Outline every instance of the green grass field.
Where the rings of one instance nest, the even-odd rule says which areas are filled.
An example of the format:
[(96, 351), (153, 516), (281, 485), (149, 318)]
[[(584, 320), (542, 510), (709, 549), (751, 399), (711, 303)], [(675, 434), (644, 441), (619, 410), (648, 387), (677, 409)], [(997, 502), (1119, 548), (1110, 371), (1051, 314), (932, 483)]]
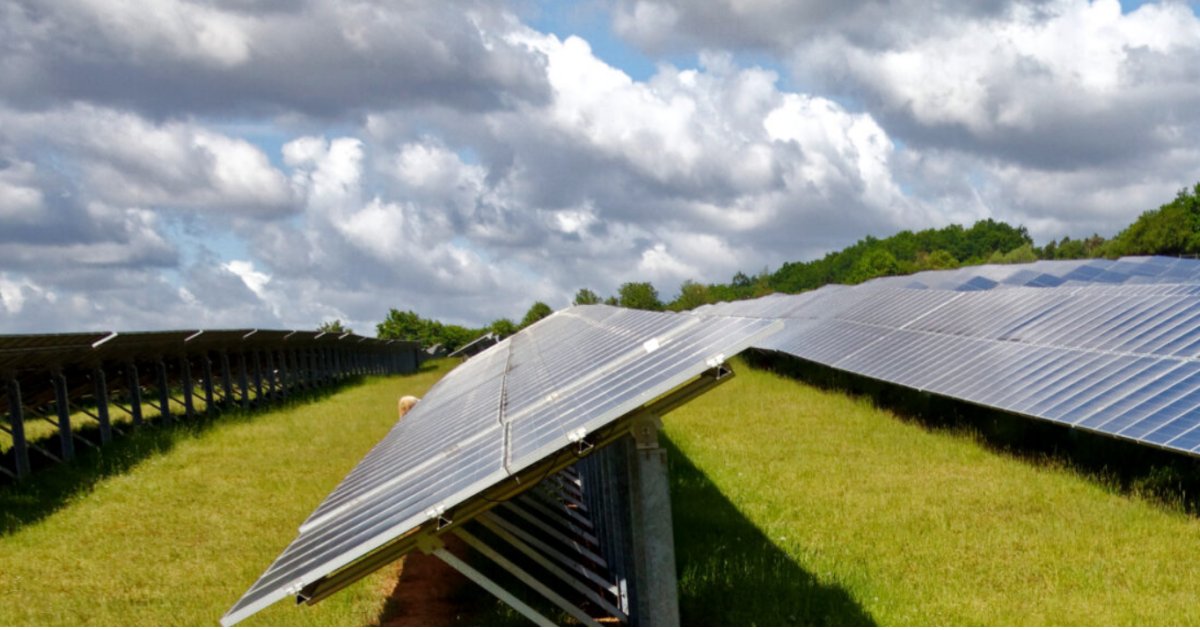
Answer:
[(1200, 522), (1176, 509), (1117, 493), (1064, 467), (1035, 464), (991, 451), (968, 433), (929, 430), (874, 408), (869, 401), (824, 391), (738, 363), (738, 377), (666, 419), (666, 433), (674, 444), (674, 513), (681, 578), (681, 608), (685, 624), (1076, 625), (1197, 625), (1200, 619), (1194, 596), (1200, 589)]
[[(1179, 510), (1117, 492), (1062, 466), (1035, 463), (990, 451), (969, 433), (926, 429), (874, 408), (871, 403), (749, 368), (739, 360), (737, 377), (665, 419), (671, 451), (682, 614), (686, 624), (965, 624), (1081, 624), (1196, 625), (1200, 620), (1193, 598), (1200, 589), (1200, 521)], [(313, 401), (249, 415), (228, 415), (209, 423), (138, 432), (79, 462), (42, 473), (30, 484), (0, 491), (0, 625), (84, 625), (213, 624), (283, 548), (312, 509), (394, 422), (395, 397), (426, 390), (450, 364), (409, 377), (373, 378)], [(377, 622), (386, 596), (386, 575), (381, 572), (314, 607), (275, 605), (249, 621), (275, 625), (359, 625)]]
[[(229, 414), (209, 423), (143, 430), (121, 439), (100, 454), (83, 449), (81, 462), (40, 473), (31, 484), (0, 489), (0, 625), (213, 625), (294, 536), (302, 520), (394, 423), (397, 396), (423, 393), (449, 366), (443, 364), (410, 377), (373, 377), (308, 404), (290, 404), (256, 414)], [(315, 607), (275, 606), (250, 620), (267, 625), (362, 625), (374, 622), (383, 606), (385, 574), (379, 573)]]

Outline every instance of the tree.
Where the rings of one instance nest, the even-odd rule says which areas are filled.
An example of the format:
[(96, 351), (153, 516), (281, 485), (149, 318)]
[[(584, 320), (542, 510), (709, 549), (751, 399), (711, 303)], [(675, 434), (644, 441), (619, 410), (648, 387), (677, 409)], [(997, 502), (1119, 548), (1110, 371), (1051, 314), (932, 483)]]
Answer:
[(620, 286), (618, 293), (620, 306), (628, 308), (655, 311), (661, 311), (664, 307), (658, 296), (657, 291), (650, 282), (628, 282)]
[(857, 260), (853, 269), (846, 279), (849, 283), (857, 284), (878, 277), (896, 274), (899, 268), (898, 262), (894, 256), (883, 248), (878, 248), (870, 251)]
[(516, 333), (518, 330), (517, 326), (510, 319), (502, 318), (492, 322), (489, 327), (490, 331), (499, 337), (504, 338)]
[(342, 334), (349, 333), (353, 333), (353, 330), (343, 325), (339, 318), (335, 320), (324, 322), (316, 329), (321, 332)]
[(1175, 199), (1157, 209), (1143, 212), (1136, 221), (1121, 232), (1103, 249), (1106, 253), (1117, 256), (1130, 255), (1148, 255), (1159, 254), (1172, 255), (1200, 253), (1200, 182), (1190, 192), (1186, 189), (1180, 190)]
[(918, 268), (923, 269), (941, 270), (948, 269), (953, 269), (960, 266), (959, 261), (949, 251), (942, 249), (931, 252), (922, 259), (918, 255)]
[(426, 345), (426, 338), (430, 331), (429, 323), (413, 311), (399, 311), (393, 308), (389, 310), (387, 317), (377, 325), (377, 336), (381, 339), (393, 339), (415, 341), (419, 341)]
[(523, 329), (536, 322), (553, 313), (552, 309), (544, 303), (539, 301), (534, 303), (527, 312), (520, 324), (520, 328)]
[(587, 288), (581, 288), (576, 294), (573, 301), (573, 305), (593, 305), (601, 303), (601, 298), (596, 294)]
[(669, 310), (678, 311), (689, 310), (715, 301), (708, 286), (689, 279), (682, 283), (679, 296), (675, 298), (669, 306)]
[(610, 306), (619, 306), (618, 298), (615, 296), (610, 296), (604, 300), (604, 304)]
[(449, 350), (454, 350), (483, 334), (487, 329), (472, 329), (457, 325), (447, 325), (435, 320), (424, 319), (412, 311), (401, 311), (390, 309), (387, 318), (377, 325), (377, 336), (381, 339), (394, 339), (416, 341), (426, 348), (440, 343)]

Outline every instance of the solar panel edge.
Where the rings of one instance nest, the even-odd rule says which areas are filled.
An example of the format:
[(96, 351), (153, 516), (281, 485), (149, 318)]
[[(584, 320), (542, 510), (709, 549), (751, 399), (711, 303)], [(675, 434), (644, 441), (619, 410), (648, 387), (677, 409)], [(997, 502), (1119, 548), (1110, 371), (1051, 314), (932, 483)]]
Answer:
[[(344, 560), (348, 558), (361, 558), (402, 538), (408, 533), (431, 520), (428, 515), (422, 514), (405, 520), (313, 569), (309, 570), (292, 582), (292, 586), (274, 590), (270, 594), (256, 598), (253, 603), (242, 606), (241, 600), (234, 604), (221, 618), (222, 625), (228, 627), (246, 619), (258, 612), (289, 597), (298, 595), (302, 588), (336, 572), (354, 566)], [(447, 498), (443, 503), (463, 502), (463, 497), (470, 498), (506, 480), (510, 476), (502, 473), (495, 473)], [(248, 592), (255, 590), (253, 583)], [(255, 583), (262, 581), (263, 575)]]

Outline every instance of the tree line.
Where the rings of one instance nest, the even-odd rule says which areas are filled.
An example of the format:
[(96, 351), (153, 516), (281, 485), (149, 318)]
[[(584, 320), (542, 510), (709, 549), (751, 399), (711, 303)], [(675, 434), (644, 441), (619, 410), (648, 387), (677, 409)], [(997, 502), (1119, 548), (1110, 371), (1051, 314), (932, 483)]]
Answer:
[[(1191, 189), (1181, 189), (1174, 200), (1143, 214), (1110, 240), (1096, 234), (1082, 239), (1062, 238), (1036, 247), (1025, 228), (990, 219), (979, 221), (969, 227), (955, 225), (918, 231), (903, 231), (886, 238), (866, 237), (848, 247), (812, 261), (785, 263), (773, 272), (766, 269), (753, 276), (739, 271), (726, 283), (705, 284), (691, 279), (683, 282), (675, 296), (665, 301), (651, 282), (625, 282), (614, 295), (604, 298), (588, 288), (581, 288), (574, 296), (573, 305), (606, 304), (652, 311), (681, 311), (712, 303), (760, 297), (776, 292), (798, 293), (830, 284), (857, 284), (877, 277), (984, 264), (1021, 263), (1049, 259), (1113, 258), (1130, 255), (1200, 255), (1200, 182)], [(518, 324), (503, 317), (482, 328), (470, 328), (423, 318), (414, 312), (391, 309), (384, 321), (377, 325), (378, 338), (415, 340), (428, 347), (439, 343), (451, 351), (490, 331), (503, 339), (554, 312), (544, 302), (535, 302)], [(340, 321), (323, 323), (322, 329), (344, 331)]]

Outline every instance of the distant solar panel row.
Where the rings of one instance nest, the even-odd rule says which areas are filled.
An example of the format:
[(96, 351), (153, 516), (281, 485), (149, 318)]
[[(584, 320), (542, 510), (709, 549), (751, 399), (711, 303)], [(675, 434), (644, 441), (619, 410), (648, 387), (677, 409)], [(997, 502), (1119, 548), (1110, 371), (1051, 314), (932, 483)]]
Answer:
[(456, 518), (455, 508), (545, 461), (554, 460), (612, 422), (680, 386), (781, 327), (778, 322), (756, 318), (643, 312), (603, 306), (584, 306), (563, 310), (486, 350), (451, 372), (375, 447), (301, 526), (299, 535), (221, 621), (230, 625), (285, 597), (303, 592), (307, 587), (401, 539), (410, 539), (439, 518)]
[(1200, 453), (1200, 283), (1200, 260), (1148, 257), (1116, 260), (1046, 261), (1024, 265), (988, 266), (881, 279), (853, 287), (832, 286), (796, 296), (771, 296), (757, 300), (704, 307), (699, 312), (775, 317), (786, 321), (785, 330), (758, 345), (857, 374), (982, 405), (1187, 453)]
[[(74, 458), (76, 445), (97, 446), (108, 442), (125, 427), (139, 425), (153, 417), (167, 424), (177, 415), (187, 418), (239, 405), (244, 408), (286, 398), (294, 392), (320, 386), (355, 374), (409, 372), (418, 368), (420, 347), (414, 342), (371, 339), (355, 335), (304, 331), (240, 330), (187, 330), (179, 331), (71, 333), (42, 335), (0, 335), (0, 475), (21, 480), (46, 464), (60, 463)], [(43, 421), (55, 426), (53, 433), (47, 434)], [(26, 426), (36, 427), (29, 435)]]

